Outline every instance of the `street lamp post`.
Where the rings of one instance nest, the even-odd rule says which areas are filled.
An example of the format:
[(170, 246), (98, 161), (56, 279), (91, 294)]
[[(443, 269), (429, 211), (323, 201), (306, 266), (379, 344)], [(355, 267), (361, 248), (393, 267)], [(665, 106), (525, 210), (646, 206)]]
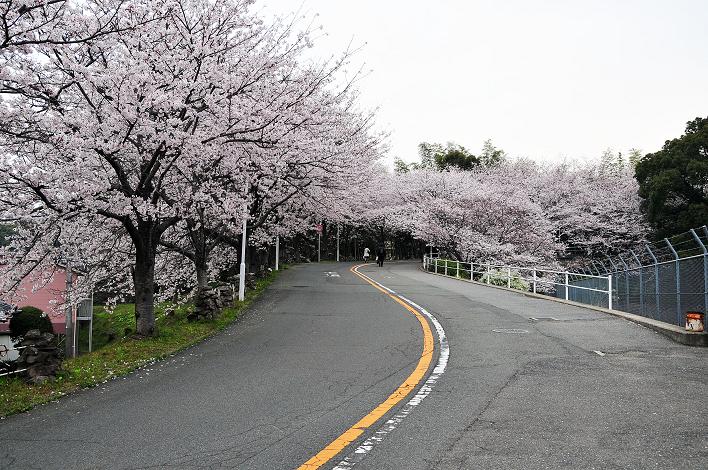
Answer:
[(275, 245), (275, 270), (278, 271), (279, 269), (279, 236), (276, 236)]
[(340, 260), (340, 227), (338, 223), (337, 228), (337, 240), (336, 257), (336, 261), (339, 262)]
[(246, 249), (247, 229), (247, 222), (245, 217), (244, 217), (242, 229), (242, 237), (241, 256), (241, 260), (239, 272), (239, 286), (238, 297), (239, 301), (243, 301), (245, 297), (245, 277), (246, 273), (245, 260)]

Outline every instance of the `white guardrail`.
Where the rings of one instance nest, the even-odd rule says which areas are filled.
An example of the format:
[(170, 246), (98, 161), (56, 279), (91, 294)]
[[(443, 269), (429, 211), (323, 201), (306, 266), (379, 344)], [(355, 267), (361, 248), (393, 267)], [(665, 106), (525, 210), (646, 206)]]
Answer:
[(431, 257), (426, 255), (423, 259), (423, 267), (425, 271), (449, 277), (492, 285), (497, 285), (529, 291), (538, 294), (559, 297), (576, 302), (613, 309), (612, 292), (612, 274), (602, 276), (569, 272), (535, 267), (528, 267), (504, 265), (489, 263), (464, 262)]

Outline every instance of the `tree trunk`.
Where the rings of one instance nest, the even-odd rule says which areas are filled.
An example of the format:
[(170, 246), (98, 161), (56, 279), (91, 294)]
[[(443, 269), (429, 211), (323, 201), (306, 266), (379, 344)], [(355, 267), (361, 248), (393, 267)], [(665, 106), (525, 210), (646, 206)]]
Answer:
[(205, 293), (208, 287), (208, 272), (206, 259), (197, 256), (195, 259), (195, 266), (197, 282), (197, 288), (195, 298), (195, 306), (197, 311), (203, 312), (206, 307), (205, 302)]
[(208, 236), (203, 227), (203, 214), (201, 214), (201, 223), (197, 226), (188, 223), (190, 240), (194, 251), (191, 259), (194, 265), (197, 282), (196, 291), (194, 301), (194, 310), (187, 319), (194, 320), (207, 318), (212, 319), (219, 313), (214, 308), (208, 297), (208, 284), (209, 280), (208, 269), (208, 262), (212, 247)]
[(141, 248), (136, 246), (136, 261), (133, 279), (134, 283), (135, 301), (136, 331), (137, 335), (145, 337), (155, 335), (154, 290), (154, 283), (156, 248), (152, 246), (152, 240), (148, 239)]

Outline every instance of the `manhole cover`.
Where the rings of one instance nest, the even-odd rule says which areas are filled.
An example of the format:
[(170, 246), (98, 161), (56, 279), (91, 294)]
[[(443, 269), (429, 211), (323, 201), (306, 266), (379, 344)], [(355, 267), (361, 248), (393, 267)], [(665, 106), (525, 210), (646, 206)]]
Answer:
[(528, 331), (523, 329), (500, 328), (498, 329), (493, 329), (492, 331), (497, 333), (516, 334), (524, 334), (528, 333)]

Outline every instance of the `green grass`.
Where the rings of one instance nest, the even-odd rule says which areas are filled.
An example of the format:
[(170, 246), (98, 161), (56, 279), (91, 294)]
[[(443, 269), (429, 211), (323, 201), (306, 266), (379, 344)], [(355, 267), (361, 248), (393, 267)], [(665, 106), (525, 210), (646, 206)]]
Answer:
[[(224, 310), (218, 319), (210, 321), (190, 322), (186, 321), (187, 307), (177, 309), (174, 316), (164, 317), (164, 305), (156, 307), (157, 321), (157, 333), (154, 337), (138, 340), (125, 336), (126, 329), (134, 329), (134, 306), (130, 304), (118, 305), (111, 315), (98, 306), (94, 323), (94, 352), (64, 361), (62, 368), (55, 381), (39, 385), (29, 385), (17, 377), (0, 377), (0, 417), (26, 411), (37, 405), (49, 402), (77, 390), (94, 386), (112, 378), (125, 375), (142, 366), (164, 358), (199, 342), (230, 325), (277, 276), (276, 271), (257, 282), (256, 288), (247, 292), (244, 301)], [(108, 338), (114, 333), (118, 336), (111, 342)]]
[[(122, 337), (126, 336), (133, 331), (135, 326), (134, 309), (134, 304), (122, 304), (115, 306), (112, 312), (106, 311), (105, 307), (100, 305), (94, 306), (93, 321), (92, 350), (96, 351), (104, 347)], [(88, 335), (89, 337), (88, 322), (81, 322), (78, 328), (78, 347), (81, 354), (88, 352)], [(162, 319), (166, 305), (156, 305), (155, 309), (158, 326)]]

